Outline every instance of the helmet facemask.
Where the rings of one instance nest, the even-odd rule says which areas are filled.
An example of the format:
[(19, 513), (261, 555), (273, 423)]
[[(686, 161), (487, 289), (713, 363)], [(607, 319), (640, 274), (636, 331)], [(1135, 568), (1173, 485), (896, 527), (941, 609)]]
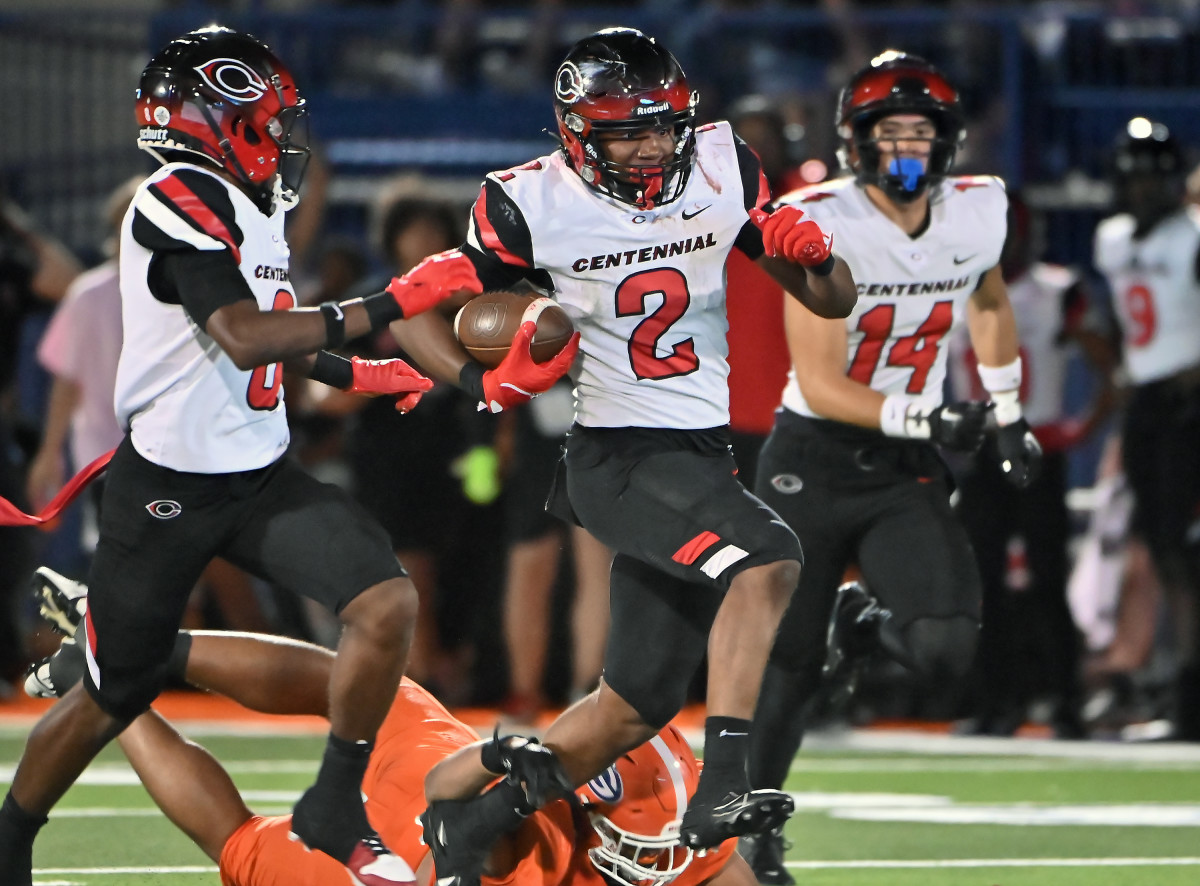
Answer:
[[(950, 170), (958, 147), (957, 139), (946, 132), (950, 127), (941, 112), (912, 112), (928, 119), (937, 132), (931, 139), (906, 135), (897, 137), (875, 135), (876, 125), (886, 117), (906, 114), (903, 110), (864, 116), (854, 124), (852, 141), (856, 163), (853, 168), (859, 182), (876, 185), (895, 203), (910, 203), (943, 179)], [(902, 155), (898, 149), (898, 142), (912, 143), (926, 141), (928, 145), (923, 157)], [(881, 169), (881, 156), (891, 153), (892, 157), (886, 169)]]
[[(577, 172), (589, 185), (619, 201), (633, 205), (640, 209), (649, 209), (675, 201), (685, 188), (691, 172), (695, 146), (693, 97), (686, 111), (665, 114), (645, 120), (617, 121), (592, 121), (576, 113), (565, 113), (559, 127), (564, 147), (569, 156), (578, 154)], [(601, 135), (617, 133), (636, 133), (648, 129), (670, 129), (675, 148), (672, 157), (660, 165), (647, 166), (620, 164), (606, 157)]]
[(659, 837), (631, 833), (622, 829), (600, 812), (589, 810), (589, 819), (602, 844), (588, 849), (588, 856), (594, 866), (609, 882), (623, 886), (665, 886), (679, 876), (691, 861), (693, 851), (679, 843), (679, 822), (675, 821), (668, 825)]

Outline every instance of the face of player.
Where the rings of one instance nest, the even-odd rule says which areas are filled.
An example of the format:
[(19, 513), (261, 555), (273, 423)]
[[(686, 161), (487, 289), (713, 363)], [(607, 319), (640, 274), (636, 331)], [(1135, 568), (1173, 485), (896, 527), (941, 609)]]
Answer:
[(661, 167), (673, 157), (675, 149), (675, 136), (673, 127), (662, 127), (618, 132), (608, 132), (598, 135), (597, 141), (606, 160), (619, 165), (634, 167)]
[(914, 159), (921, 162), (923, 168), (927, 168), (933, 141), (937, 134), (936, 126), (928, 117), (918, 114), (894, 114), (882, 118), (872, 127), (871, 137), (877, 144), (879, 152), (879, 172), (889, 172), (893, 160)]

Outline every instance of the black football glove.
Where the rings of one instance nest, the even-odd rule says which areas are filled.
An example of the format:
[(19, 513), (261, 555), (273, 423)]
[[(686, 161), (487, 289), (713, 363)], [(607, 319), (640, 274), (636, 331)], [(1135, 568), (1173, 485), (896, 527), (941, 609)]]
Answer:
[(1021, 489), (1028, 487), (1039, 475), (1042, 458), (1042, 449), (1025, 418), (1021, 418), (1016, 421), (996, 429), (995, 441), (1001, 470), (1010, 483)]
[(985, 437), (986, 424), (991, 405), (985, 402), (965, 401), (942, 405), (931, 412), (927, 418), (930, 428), (930, 440), (935, 443), (948, 449), (967, 452), (975, 452), (980, 448)]
[(497, 725), (492, 740), (481, 747), (481, 763), (487, 770), (498, 775), (503, 774), (511, 781), (520, 786), (532, 811), (561, 796), (571, 795), (574, 787), (554, 752), (540, 743), (537, 738), (512, 735), (501, 737)]

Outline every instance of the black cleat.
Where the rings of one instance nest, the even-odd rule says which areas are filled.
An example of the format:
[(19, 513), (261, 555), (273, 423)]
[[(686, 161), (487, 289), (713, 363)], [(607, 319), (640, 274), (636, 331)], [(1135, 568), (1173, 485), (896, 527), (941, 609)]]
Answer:
[(468, 826), (463, 825), (474, 816), (462, 814), (470, 800), (441, 800), (432, 802), (420, 816), (424, 841), (430, 848), (433, 859), (436, 886), (479, 886), (483, 869), (492, 845), (489, 841), (475, 839)]
[(86, 610), (88, 587), (84, 584), (70, 579), (45, 566), (37, 568), (31, 579), (31, 588), (34, 598), (38, 601), (40, 614), (56, 631), (73, 638)]
[(764, 789), (741, 794), (731, 793), (717, 804), (690, 802), (680, 824), (680, 843), (695, 850), (713, 848), (730, 838), (756, 833), (761, 834), (782, 826), (794, 810), (794, 801), (786, 792)]
[(24, 688), (27, 695), (36, 698), (55, 698), (60, 697), (81, 680), (86, 669), (86, 663), (83, 650), (78, 646), (74, 638), (66, 638), (61, 644), (59, 649), (53, 654), (30, 666), (27, 672)]
[(784, 860), (785, 851), (791, 848), (791, 843), (783, 837), (783, 830), (781, 826), (767, 833), (743, 835), (739, 840), (738, 851), (747, 862), (759, 883), (765, 886), (794, 886), (795, 880), (786, 867)]
[(826, 657), (822, 671), (832, 707), (837, 708), (846, 703), (853, 694), (872, 655), (880, 648), (879, 633), (882, 624), (891, 618), (891, 611), (880, 606), (875, 598), (858, 582), (847, 582), (839, 587), (827, 629), (826, 644)]

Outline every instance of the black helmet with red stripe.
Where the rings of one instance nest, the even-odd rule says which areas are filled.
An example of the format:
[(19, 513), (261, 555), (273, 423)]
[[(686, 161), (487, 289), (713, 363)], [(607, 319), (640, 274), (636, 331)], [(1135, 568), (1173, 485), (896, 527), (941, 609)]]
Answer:
[[(948, 174), (958, 149), (965, 138), (964, 118), (958, 92), (938, 69), (921, 57), (889, 49), (875, 58), (854, 76), (840, 94), (837, 127), (841, 144), (839, 155), (844, 165), (851, 169), (860, 183), (877, 185), (891, 198), (899, 202), (909, 202)], [(929, 157), (920, 173), (901, 168), (881, 170), (879, 141), (872, 137), (873, 126), (884, 117), (899, 114), (917, 114), (927, 117), (934, 125), (937, 135), (931, 140)]]
[[(588, 185), (616, 199), (644, 209), (672, 202), (681, 194), (692, 169), (695, 144), (694, 124), (698, 94), (689, 89), (685, 74), (674, 56), (650, 37), (632, 28), (607, 28), (581, 40), (572, 47), (556, 72), (554, 101), (560, 140), (569, 163)], [(606, 157), (596, 137), (603, 133), (639, 131), (649, 128), (672, 129), (675, 147), (673, 156), (662, 165), (641, 167), (615, 163)]]
[(278, 198), (286, 207), (294, 204), (308, 156), (306, 108), (290, 72), (266, 45), (252, 36), (214, 24), (179, 36), (160, 50), (143, 69), (136, 94), (136, 118), (140, 127), (137, 145), (163, 163), (177, 160), (196, 161), (224, 170), (258, 196)]

